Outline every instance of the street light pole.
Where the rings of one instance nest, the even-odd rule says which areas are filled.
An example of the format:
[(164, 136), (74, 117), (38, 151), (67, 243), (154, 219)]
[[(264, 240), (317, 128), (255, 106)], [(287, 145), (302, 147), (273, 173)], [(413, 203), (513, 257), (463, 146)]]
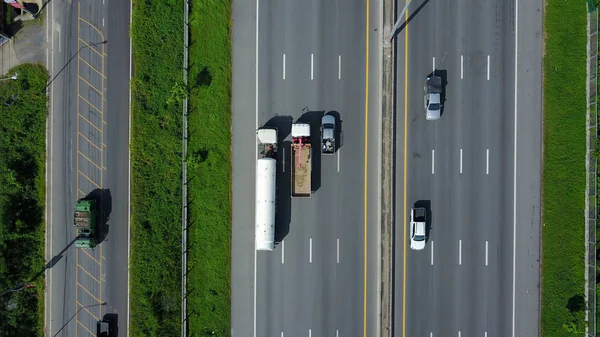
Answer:
[(0, 79), (0, 81), (11, 80), (16, 80), (18, 77), (18, 73), (16, 73), (10, 77), (6, 78)]
[(412, 1), (413, 0), (409, 0), (405, 5), (397, 19), (390, 33), (390, 34), (384, 41), (385, 44), (391, 44), (391, 41), (395, 35), (396, 30), (398, 29), (402, 21), (401, 20), (403, 17), (408, 7)]

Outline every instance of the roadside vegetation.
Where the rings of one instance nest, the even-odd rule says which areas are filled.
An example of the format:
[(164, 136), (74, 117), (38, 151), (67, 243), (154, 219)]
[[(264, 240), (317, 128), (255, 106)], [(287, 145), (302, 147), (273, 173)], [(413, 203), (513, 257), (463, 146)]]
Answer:
[(188, 266), (188, 290), (189, 330), (203, 335), (227, 336), (230, 334), (231, 191), (231, 49), (230, 42), (231, 20), (231, 0), (208, 1), (202, 0), (192, 0), (190, 8), (190, 46), (189, 97), (188, 188), (190, 210), (189, 217), (190, 229), (188, 243), (189, 247)]
[(172, 336), (179, 335), (181, 315), (181, 212), (182, 206), (181, 175), (182, 123), (181, 86), (183, 55), (183, 0), (167, 0), (155, 1), (133, 0), (133, 7), (131, 33), (133, 46), (134, 70), (132, 85), (131, 185), (131, 232), (130, 311), (131, 319), (130, 332), (132, 336)]
[[(44, 312), (44, 286), (45, 204), (45, 175), (47, 106), (46, 87), (49, 76), (44, 66), (40, 64), (24, 64), (10, 70), (7, 77), (17, 74), (17, 80), (5, 80), (0, 83), (0, 249), (0, 336), (43, 336)], [(20, 288), (25, 284), (30, 284), (26, 288)]]
[[(542, 264), (542, 336), (549, 337), (577, 336), (585, 333), (585, 259), (585, 221), (584, 217), (586, 180), (585, 162), (586, 150), (586, 51), (587, 47), (586, 18), (586, 2), (547, 0), (546, 4), (545, 23), (544, 88), (544, 151), (543, 174), (543, 210), (542, 235), (543, 241)], [(564, 24), (567, 17), (569, 24)]]

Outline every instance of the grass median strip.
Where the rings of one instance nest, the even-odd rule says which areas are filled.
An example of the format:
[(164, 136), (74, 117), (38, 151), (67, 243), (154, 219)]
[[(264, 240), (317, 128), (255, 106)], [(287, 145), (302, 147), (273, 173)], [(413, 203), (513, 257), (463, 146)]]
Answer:
[(585, 164), (586, 146), (586, 2), (555, 0), (548, 0), (546, 4), (545, 27), (544, 86), (544, 151), (543, 174), (543, 211), (542, 308), (542, 335), (546, 337), (574, 336), (585, 332), (584, 274), (585, 268), (585, 218), (584, 220), (586, 177)]
[[(8, 77), (18, 73), (17, 79), (0, 81), (0, 242), (0, 336), (43, 336), (44, 316), (44, 283), (45, 213), (45, 177), (47, 104), (46, 87), (48, 79), (48, 72), (42, 64), (24, 64), (10, 70)], [(31, 283), (34, 287), (17, 289), (26, 283)]]
[(181, 172), (182, 105), (180, 98), (183, 56), (183, 0), (167, 0), (155, 1), (133, 0), (132, 24), (131, 29), (133, 48), (132, 112), (131, 169), (131, 254), (130, 289), (131, 321), (130, 332), (132, 336), (173, 336), (179, 334), (181, 314)]
[(190, 66), (189, 79), (190, 93), (188, 177), (189, 181), (190, 231), (188, 242), (189, 246), (188, 303), (190, 333), (195, 332), (208, 335), (225, 336), (230, 335), (230, 293), (231, 205), (231, 52), (230, 44), (231, 18), (231, 0), (206, 1), (202, 0), (192, 0), (190, 10), (190, 48), (189, 52)]

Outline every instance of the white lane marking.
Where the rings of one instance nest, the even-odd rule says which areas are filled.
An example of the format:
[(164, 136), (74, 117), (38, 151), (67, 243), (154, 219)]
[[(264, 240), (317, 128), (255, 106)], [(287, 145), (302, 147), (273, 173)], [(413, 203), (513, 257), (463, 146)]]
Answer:
[(486, 241), (486, 246), (485, 250), (486, 248), (485, 257), (485, 265), (488, 266), (488, 241)]
[(312, 238), (310, 238), (309, 241), (309, 263), (312, 263)]
[(311, 80), (315, 79), (314, 78), (313, 74), (314, 72), (314, 56), (311, 52)]
[(490, 55), (488, 55), (487, 58), (487, 80), (490, 80)]
[(514, 97), (514, 150), (513, 178), (513, 261), (512, 298), (513, 302), (512, 309), (512, 337), (515, 337), (515, 326), (516, 310), (515, 306), (516, 288), (516, 208), (517, 206), (516, 201), (517, 167), (517, 127), (518, 117), (517, 110), (518, 76), (518, 32), (519, 22), (518, 18), (519, 8), (519, 0), (515, 0), (515, 57), (514, 88), (515, 92)]
[(486, 149), (486, 174), (490, 175), (489, 174), (489, 149)]
[(433, 333), (431, 331), (430, 333), (430, 337), (433, 337)]
[(311, 329), (309, 329), (309, 337), (311, 337)]
[(461, 331), (458, 331), (458, 337), (461, 337)]
[(284, 333), (282, 331), (281, 333), (281, 337), (284, 337)]
[(339, 337), (339, 330), (336, 329), (336, 337)]
[(341, 79), (341, 64), (342, 62), (341, 55), (338, 55), (338, 79)]
[(106, 19), (102, 18), (102, 25), (104, 28), (105, 24), (105, 20)]
[(487, 330), (485, 333), (485, 337), (487, 337)]
[[(255, 56), (255, 130), (258, 129), (258, 113), (259, 105), (258, 107), (259, 87), (258, 75), (259, 73), (259, 29), (259, 4), (260, 0), (256, 0), (256, 17)], [(256, 337), (257, 323), (256, 325), (257, 317), (256, 319), (257, 307), (257, 286), (256, 288), (257, 280), (257, 252), (254, 248), (254, 274), (253, 299), (254, 303), (253, 308), (253, 337)], [(255, 158), (258, 158), (258, 147), (255, 146)]]
[(341, 149), (340, 148), (337, 152), (337, 172), (340, 172), (340, 153)]
[(461, 55), (461, 63), (460, 68), (461, 66), (460, 75), (461, 73), (460, 78), (463, 79), (463, 55)]
[(431, 265), (435, 264), (434, 263), (434, 243), (435, 242), (431, 241)]
[(463, 264), (462, 263), (462, 240), (459, 240), (459, 265)]
[(459, 166), (460, 172), (460, 174), (462, 174), (463, 160), (463, 151), (464, 150), (460, 149), (460, 166), (459, 164), (460, 168)]
[(432, 170), (432, 174), (434, 174), (435, 160), (435, 153), (433, 148), (432, 151), (432, 167), (431, 165)]
[(339, 265), (339, 259), (340, 261), (339, 254), (339, 237), (337, 240), (336, 255), (337, 262)]
[(282, 170), (285, 174), (285, 147), (283, 147), (282, 150)]
[(433, 57), (432, 66), (432, 71), (435, 72), (436, 63), (435, 61), (435, 57)]
[(286, 55), (284, 52), (283, 57), (283, 63), (282, 61), (283, 67), (283, 80), (287, 79), (286, 78)]
[(285, 250), (285, 242), (286, 241), (282, 240), (282, 250), (281, 259), (281, 263), (284, 264)]

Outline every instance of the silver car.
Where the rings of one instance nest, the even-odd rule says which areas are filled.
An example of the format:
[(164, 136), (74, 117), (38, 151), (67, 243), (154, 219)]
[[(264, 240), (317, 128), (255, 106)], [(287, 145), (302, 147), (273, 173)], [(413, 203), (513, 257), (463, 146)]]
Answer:
[(410, 231), (410, 248), (414, 250), (421, 250), (425, 248), (426, 242), (426, 209), (421, 207), (417, 208), (411, 208)]
[(426, 120), (436, 120), (440, 118), (442, 106), (441, 97), (443, 89), (442, 85), (442, 81), (441, 77), (437, 76), (431, 76), (426, 78), (426, 83), (424, 87), (425, 94), (424, 97), (424, 106), (426, 113)]

